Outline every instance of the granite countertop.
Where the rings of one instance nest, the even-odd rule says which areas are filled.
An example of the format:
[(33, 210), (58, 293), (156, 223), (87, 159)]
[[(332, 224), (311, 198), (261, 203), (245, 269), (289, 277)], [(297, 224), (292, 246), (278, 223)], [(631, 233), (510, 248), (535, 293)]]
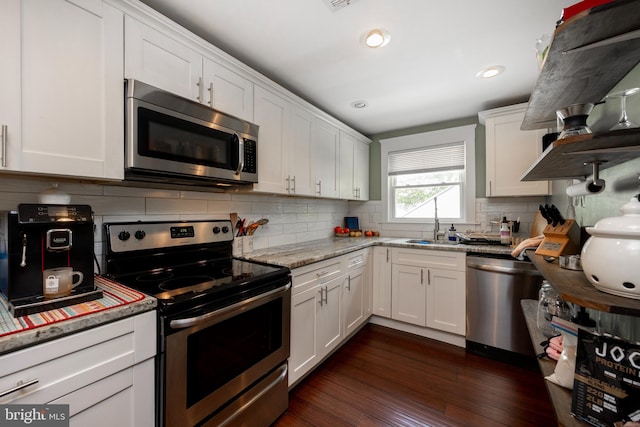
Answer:
[(342, 255), (372, 246), (401, 247), (428, 250), (439, 250), (472, 253), (483, 253), (509, 255), (512, 250), (509, 246), (493, 245), (473, 245), (446, 243), (435, 243), (423, 244), (407, 242), (408, 238), (370, 237), (347, 237), (343, 238), (335, 237), (274, 247), (262, 250), (255, 251), (250, 254), (242, 255), (244, 259), (283, 266), (293, 269), (324, 260)]
[(142, 300), (118, 306), (94, 313), (72, 318), (54, 323), (0, 337), (0, 355), (22, 348), (34, 345), (70, 334), (139, 314), (156, 309), (157, 303), (157, 299), (146, 295)]

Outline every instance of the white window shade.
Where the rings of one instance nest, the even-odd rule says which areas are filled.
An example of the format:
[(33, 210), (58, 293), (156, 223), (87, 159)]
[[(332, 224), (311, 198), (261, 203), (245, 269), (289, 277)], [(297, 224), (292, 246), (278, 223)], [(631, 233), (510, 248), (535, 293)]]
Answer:
[(465, 151), (464, 142), (458, 142), (449, 144), (399, 152), (390, 152), (388, 155), (388, 176), (420, 173), (425, 173), (452, 170), (461, 170), (465, 168)]

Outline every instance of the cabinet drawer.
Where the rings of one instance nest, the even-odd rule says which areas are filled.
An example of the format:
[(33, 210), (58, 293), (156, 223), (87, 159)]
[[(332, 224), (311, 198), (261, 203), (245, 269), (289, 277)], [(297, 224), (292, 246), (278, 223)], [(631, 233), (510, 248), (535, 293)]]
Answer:
[(323, 261), (293, 270), (292, 274), (293, 294), (306, 290), (319, 284), (323, 284), (341, 275), (342, 271), (341, 258), (334, 258), (332, 259)]
[(365, 249), (348, 254), (344, 256), (345, 262), (346, 260), (345, 267), (348, 270), (362, 268), (366, 266), (368, 262), (368, 256), (369, 250)]
[[(141, 343), (137, 340), (138, 336), (146, 334), (156, 334), (155, 326), (150, 330), (136, 330), (136, 325), (140, 326), (140, 319), (146, 320), (156, 317), (154, 311), (75, 334), (69, 336), (4, 355), (0, 359), (0, 393), (33, 380), (37, 382), (0, 398), (0, 403), (29, 403), (38, 404), (47, 403), (132, 366), (138, 362), (142, 354)], [(153, 345), (152, 357), (155, 352), (155, 342), (146, 344)]]
[(466, 254), (462, 252), (445, 251), (413, 249), (393, 248), (392, 253), (392, 263), (421, 267), (438, 268), (443, 269), (465, 271)]

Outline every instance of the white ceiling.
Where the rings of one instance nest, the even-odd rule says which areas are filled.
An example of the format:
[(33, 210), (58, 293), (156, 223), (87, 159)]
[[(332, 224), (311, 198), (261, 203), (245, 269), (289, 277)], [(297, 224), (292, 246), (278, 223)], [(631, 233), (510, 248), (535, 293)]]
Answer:
[[(325, 0), (141, 0), (147, 4), (288, 89), (368, 136), (384, 132), (454, 119), (474, 116), (480, 111), (527, 100), (538, 74), (535, 45), (541, 34), (552, 33), (563, 9), (577, 0), (351, 0), (351, 5), (332, 11)], [(361, 41), (362, 34), (373, 28), (383, 28), (391, 34), (391, 43), (378, 49), (365, 48)], [(492, 65), (503, 65), (506, 71), (500, 76), (486, 80), (475, 78), (477, 71)], [(362, 100), (369, 105), (363, 109), (354, 109), (350, 104)]]

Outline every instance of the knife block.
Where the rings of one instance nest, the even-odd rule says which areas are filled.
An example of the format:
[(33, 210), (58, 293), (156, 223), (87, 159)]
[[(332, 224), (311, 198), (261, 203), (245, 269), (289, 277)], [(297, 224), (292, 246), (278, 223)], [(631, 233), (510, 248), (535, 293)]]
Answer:
[(579, 254), (580, 250), (579, 241), (580, 243), (580, 230), (574, 219), (567, 219), (564, 224), (559, 224), (556, 226), (549, 224), (543, 229), (544, 238), (542, 242), (538, 247), (535, 253), (538, 255), (556, 257), (563, 255)]

